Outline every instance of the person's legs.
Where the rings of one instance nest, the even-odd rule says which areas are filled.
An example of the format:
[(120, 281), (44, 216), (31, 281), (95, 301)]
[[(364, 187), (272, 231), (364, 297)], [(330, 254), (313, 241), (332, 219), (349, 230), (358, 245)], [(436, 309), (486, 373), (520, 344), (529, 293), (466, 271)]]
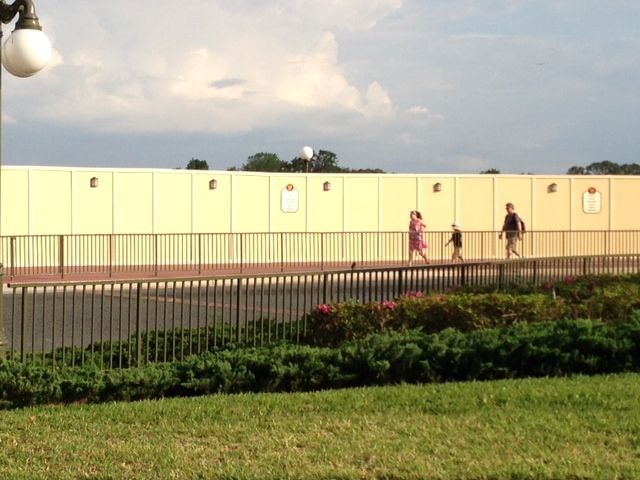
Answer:
[(507, 258), (511, 258), (512, 254), (520, 258), (520, 254), (516, 251), (518, 238), (516, 235), (511, 235), (513, 236), (508, 236), (507, 243)]

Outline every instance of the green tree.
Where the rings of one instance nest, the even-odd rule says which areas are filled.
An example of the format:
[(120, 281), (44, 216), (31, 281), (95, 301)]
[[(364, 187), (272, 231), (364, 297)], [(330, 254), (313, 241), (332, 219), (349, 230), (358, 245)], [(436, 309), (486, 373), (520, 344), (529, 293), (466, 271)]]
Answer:
[[(320, 173), (335, 173), (344, 172), (347, 170), (338, 166), (337, 155), (333, 152), (326, 150), (317, 150), (309, 163), (309, 172)], [(289, 162), (290, 170), (296, 172), (305, 172), (307, 167), (306, 162), (297, 156)]]
[(592, 163), (585, 167), (579, 166), (572, 166), (567, 172), (567, 174), (574, 175), (640, 175), (640, 165), (636, 163), (624, 164), (620, 164), (606, 160), (605, 161)]
[(570, 175), (583, 175), (587, 174), (585, 167), (581, 166), (573, 166), (568, 169), (567, 174)]
[(188, 163), (186, 167), (186, 169), (193, 170), (209, 170), (209, 167), (207, 161), (194, 158), (192, 158)]
[(484, 171), (481, 171), (480, 174), (499, 174), (501, 173), (500, 170), (493, 168), (491, 168)]
[(278, 158), (277, 154), (272, 153), (260, 152), (248, 157), (247, 162), (242, 167), (243, 171), (275, 172), (279, 172), (287, 170), (287, 164)]

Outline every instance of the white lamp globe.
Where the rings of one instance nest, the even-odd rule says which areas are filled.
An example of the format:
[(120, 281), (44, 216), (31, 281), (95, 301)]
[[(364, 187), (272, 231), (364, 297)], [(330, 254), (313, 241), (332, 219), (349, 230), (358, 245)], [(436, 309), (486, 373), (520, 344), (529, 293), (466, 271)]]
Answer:
[(9, 73), (19, 77), (28, 77), (33, 75), (43, 69), (48, 63), (51, 57), (52, 48), (49, 39), (41, 30), (25, 28), (14, 30), (2, 47), (2, 63)]
[(314, 152), (312, 148), (308, 146), (304, 146), (301, 150), (299, 155), (299, 159), (300, 158), (305, 161), (309, 161), (313, 158)]

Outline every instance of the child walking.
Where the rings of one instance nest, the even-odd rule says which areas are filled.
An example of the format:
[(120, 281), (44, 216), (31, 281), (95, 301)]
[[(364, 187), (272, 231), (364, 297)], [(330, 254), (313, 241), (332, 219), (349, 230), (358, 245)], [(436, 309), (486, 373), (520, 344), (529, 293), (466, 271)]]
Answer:
[(454, 262), (458, 261), (463, 262), (464, 260), (461, 253), (462, 249), (462, 233), (460, 230), (460, 225), (456, 221), (452, 225), (453, 232), (450, 239), (445, 245), (446, 247), (449, 243), (453, 243), (454, 249), (452, 255), (452, 261)]

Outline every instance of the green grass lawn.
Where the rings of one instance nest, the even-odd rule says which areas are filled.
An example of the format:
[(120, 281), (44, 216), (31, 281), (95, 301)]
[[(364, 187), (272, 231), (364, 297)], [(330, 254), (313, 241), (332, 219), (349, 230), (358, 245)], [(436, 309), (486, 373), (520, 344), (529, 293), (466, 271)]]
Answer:
[(39, 478), (103, 478), (144, 479), (249, 478), (357, 479), (362, 478), (414, 479), (421, 478), (454, 479), (640, 479), (640, 374), (610, 376), (523, 380), (357, 389), (300, 394), (251, 394), (94, 405), (52, 406), (0, 412), (0, 479)]

